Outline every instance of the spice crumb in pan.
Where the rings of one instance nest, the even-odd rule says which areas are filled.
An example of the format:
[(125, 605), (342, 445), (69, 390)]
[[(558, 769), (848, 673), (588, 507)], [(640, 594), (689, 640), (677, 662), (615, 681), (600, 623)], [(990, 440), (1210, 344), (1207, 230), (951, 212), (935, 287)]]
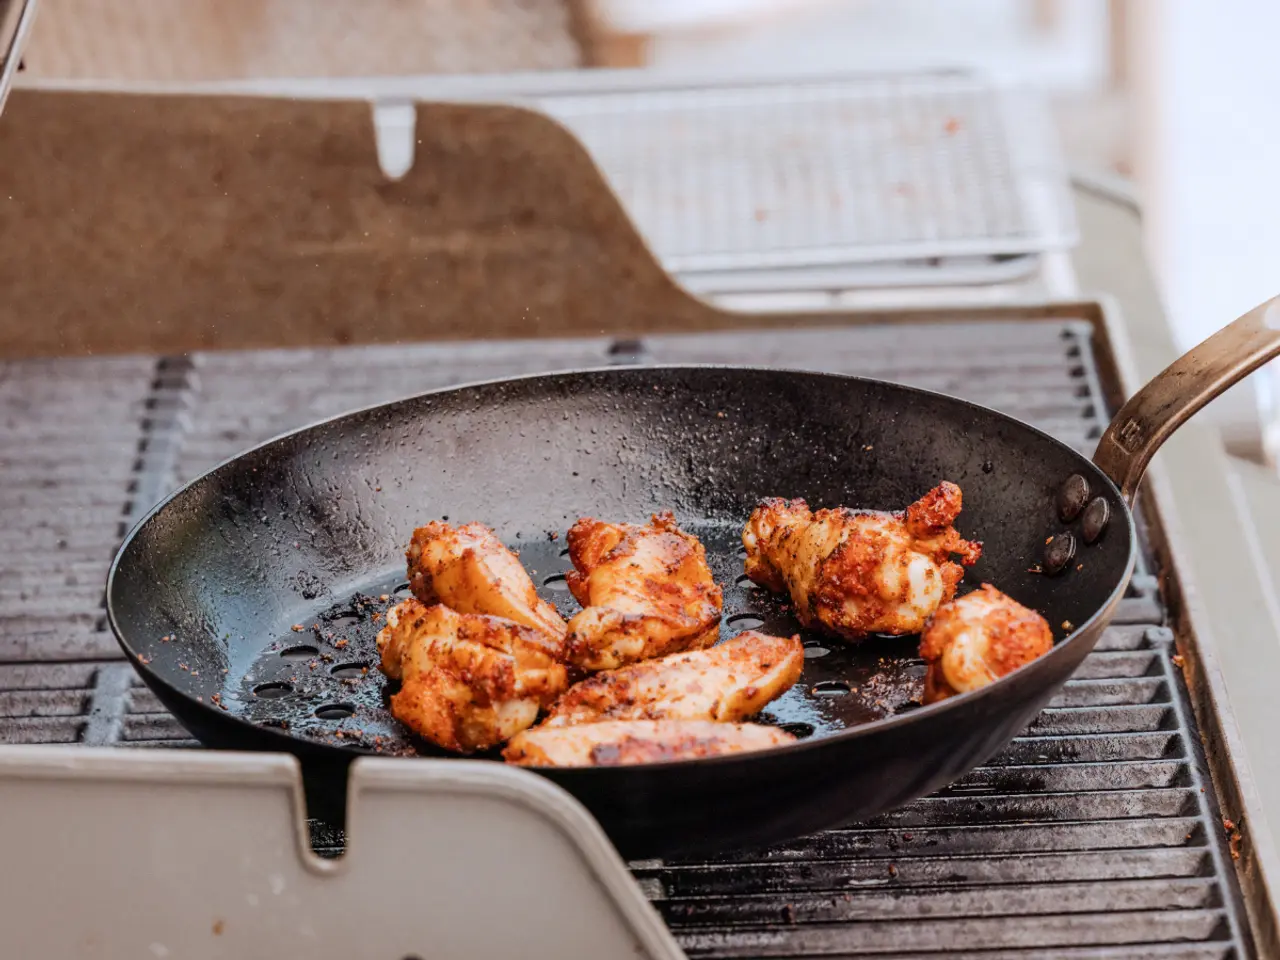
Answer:
[(1175, 654), (1170, 658), (1175, 666), (1181, 669), (1184, 665), (1184, 658), (1179, 654)]

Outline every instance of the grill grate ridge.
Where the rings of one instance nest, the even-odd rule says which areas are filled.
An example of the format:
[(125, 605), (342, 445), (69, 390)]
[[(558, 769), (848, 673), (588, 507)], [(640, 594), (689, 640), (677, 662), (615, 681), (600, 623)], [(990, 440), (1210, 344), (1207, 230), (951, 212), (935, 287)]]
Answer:
[[(154, 359), (143, 357), (0, 362), (0, 505), (5, 506), (6, 528), (0, 535), (0, 662), (89, 660), (119, 656), (103, 621), (103, 583), (119, 539), (142, 436)], [(74, 742), (85, 723), (62, 719), (41, 724), (28, 717), (25, 734), (51, 742)]]

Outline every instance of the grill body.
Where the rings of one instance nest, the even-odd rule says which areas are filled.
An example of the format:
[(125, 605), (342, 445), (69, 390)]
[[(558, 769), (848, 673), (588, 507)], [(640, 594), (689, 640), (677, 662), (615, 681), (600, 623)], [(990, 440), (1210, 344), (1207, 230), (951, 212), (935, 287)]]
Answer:
[[(1114, 621), (1072, 679), (1015, 743), (948, 789), (875, 821), (784, 844), (717, 857), (633, 863), (634, 873), (691, 956), (925, 956), (943, 949), (958, 957), (1246, 957), (1250, 950), (1231, 853), (1176, 656), (1175, 638), (1146, 559), (1142, 560)], [(137, 748), (194, 745), (121, 659), (102, 621), (101, 580), (128, 523), (172, 487), (259, 440), (326, 415), (451, 383), (611, 361), (726, 362), (814, 368), (882, 377), (963, 396), (1033, 422), (1083, 452), (1091, 448), (1107, 413), (1106, 368), (1087, 316), (1067, 311), (1025, 322), (903, 323), (826, 329), (656, 337), (620, 344), (605, 339), (199, 354), (187, 358), (12, 362), (4, 364), (0, 403), (6, 413), (1, 466), (8, 546), (0, 578), (0, 741), (116, 744)], [(341, 849), (341, 835), (317, 824), (312, 841), (324, 853)]]

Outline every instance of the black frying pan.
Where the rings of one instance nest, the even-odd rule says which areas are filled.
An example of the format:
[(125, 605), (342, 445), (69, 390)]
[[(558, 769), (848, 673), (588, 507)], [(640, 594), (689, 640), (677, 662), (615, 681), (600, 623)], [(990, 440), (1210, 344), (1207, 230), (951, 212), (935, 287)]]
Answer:
[[(126, 539), (107, 584), (109, 621), (127, 655), (166, 707), (203, 742), (217, 746), (291, 751), (303, 760), (314, 811), (340, 816), (346, 765), (361, 752), (423, 752), (387, 714), (373, 640), (377, 614), (405, 593), (403, 553), (413, 527), (433, 518), (489, 523), (511, 544), (566, 614), (575, 608), (563, 585), (563, 531), (581, 515), (638, 522), (666, 507), (705, 543), (725, 595), (726, 635), (753, 624), (773, 633), (797, 630), (784, 601), (741, 582), (740, 529), (762, 496), (804, 497), (812, 504), (901, 509), (944, 478), (963, 488), (962, 535), (986, 543), (965, 584), (990, 582), (1046, 616), (1059, 639), (1052, 652), (991, 686), (935, 705), (919, 706), (922, 673), (913, 638), (873, 639), (856, 646), (806, 633), (809, 654), (802, 681), (763, 715), (803, 736), (801, 742), (761, 753), (647, 766), (544, 771), (588, 806), (625, 855), (648, 855), (777, 841), (879, 814), (954, 781), (1003, 747), (1027, 725), (1090, 651), (1124, 591), (1137, 554), (1130, 501), (1151, 455), (1172, 430), (1222, 390), (1280, 351), (1280, 336), (1268, 324), (1280, 299), (1256, 309), (1171, 366), (1124, 407), (1101, 441), (1094, 463), (1029, 425), (969, 403), (902, 386), (844, 376), (724, 367), (619, 368), (538, 376), (443, 390), (339, 417), (269, 442), (220, 466), (161, 503)], [(1101, 536), (1086, 544), (1083, 513), (1068, 523), (1060, 518), (1061, 490), (1072, 476), (1087, 484), (1091, 520), (1110, 514)], [(1045, 540), (1077, 545), (1057, 576), (1046, 574)]]

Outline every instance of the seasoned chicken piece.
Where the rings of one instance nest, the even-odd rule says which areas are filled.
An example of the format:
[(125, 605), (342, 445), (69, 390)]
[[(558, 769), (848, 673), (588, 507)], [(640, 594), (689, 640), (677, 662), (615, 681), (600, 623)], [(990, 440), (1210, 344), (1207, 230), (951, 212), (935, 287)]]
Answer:
[(515, 554), (502, 543), (490, 528), (474, 522), (455, 528), (438, 520), (416, 529), (406, 554), (410, 587), (414, 595), (425, 604), (442, 603), (460, 613), (503, 617), (563, 639), (567, 626), (552, 604), (537, 597), (533, 582)]
[(448, 750), (466, 752), (493, 747), (532, 725), (541, 709), (551, 704), (567, 687), (566, 667), (558, 661), (559, 643), (542, 631), (498, 617), (458, 613), (441, 604), (427, 606), (412, 597), (389, 609), (386, 624), (377, 637), (384, 674), (401, 680), (401, 690), (389, 699), (393, 716), (416, 733)]
[(752, 514), (741, 537), (747, 552), (745, 572), (756, 584), (777, 592), (790, 592), (797, 618), (807, 627), (827, 630), (848, 639), (859, 639), (870, 633), (907, 634), (919, 632), (940, 604), (952, 598), (964, 571), (949, 556), (958, 555), (962, 564), (971, 566), (981, 555), (981, 544), (964, 540), (951, 525), (961, 509), (961, 490), (954, 484), (944, 481), (901, 514), (843, 508), (811, 511), (803, 500), (766, 499)]
[(793, 742), (794, 736), (774, 727), (752, 724), (734, 724), (700, 720), (668, 720), (650, 721), (634, 720), (605, 722), (528, 730), (515, 736), (502, 753), (508, 763), (529, 766), (571, 767), (628, 765), (688, 759), (698, 759), (739, 752), (758, 750)]
[(941, 606), (921, 638), (920, 656), (928, 662), (923, 701), (928, 704), (985, 686), (1049, 651), (1053, 645), (1051, 628), (1044, 618), (1034, 611), (1018, 603), (989, 584), (983, 584), (981, 588)]
[(584, 609), (570, 620), (567, 647), (569, 661), (586, 670), (612, 669), (647, 658), (709, 646), (718, 638), (722, 601), (721, 590), (713, 580), (701, 542), (680, 530), (670, 512), (653, 516), (650, 525), (610, 524), (589, 518), (580, 519), (568, 532), (569, 555), (576, 569), (567, 574), (568, 587)]
[(428, 608), (421, 601), (411, 598), (391, 606), (386, 612), (385, 625), (377, 634), (376, 643), (381, 659), (381, 670), (389, 679), (400, 680), (402, 675), (402, 661), (406, 643), (410, 642), (419, 632), (419, 623)]
[(711, 648), (676, 654), (596, 674), (572, 686), (556, 703), (541, 727), (564, 726), (610, 720), (710, 720), (735, 723), (755, 714), (799, 680), (805, 656), (799, 637), (780, 638), (749, 631)]

